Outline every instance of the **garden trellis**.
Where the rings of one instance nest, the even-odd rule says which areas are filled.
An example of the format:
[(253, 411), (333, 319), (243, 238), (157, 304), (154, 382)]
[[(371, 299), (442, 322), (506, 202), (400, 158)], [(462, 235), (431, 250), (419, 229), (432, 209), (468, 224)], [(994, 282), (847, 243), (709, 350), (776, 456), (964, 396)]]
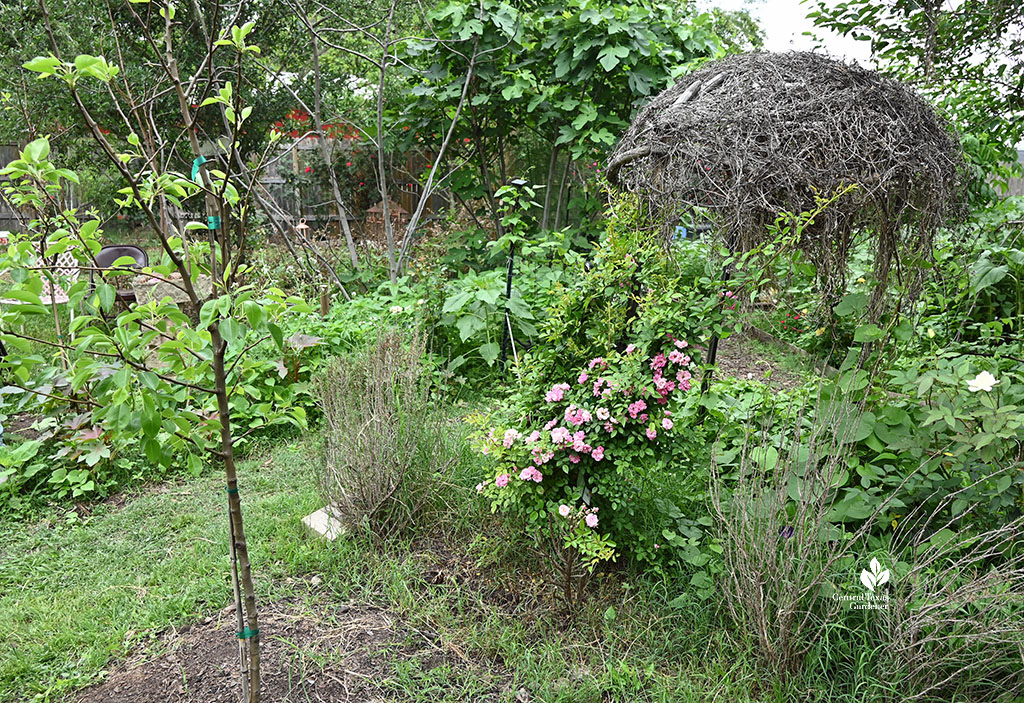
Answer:
[(876, 72), (811, 53), (752, 52), (710, 63), (665, 90), (637, 115), (610, 158), (607, 175), (613, 187), (639, 195), (667, 233), (678, 220), (709, 218), (724, 243), (734, 252), (749, 251), (765, 241), (778, 214), (813, 211), (817, 197), (828, 197), (855, 185), (805, 229), (796, 244), (815, 266), (822, 299), (831, 303), (845, 288), (847, 259), (858, 231), (870, 231), (875, 238), (876, 313), (892, 268), (912, 292), (917, 288), (920, 267), (900, 269), (901, 258), (927, 256), (937, 228), (962, 214), (966, 170), (957, 138), (945, 119), (911, 89)]

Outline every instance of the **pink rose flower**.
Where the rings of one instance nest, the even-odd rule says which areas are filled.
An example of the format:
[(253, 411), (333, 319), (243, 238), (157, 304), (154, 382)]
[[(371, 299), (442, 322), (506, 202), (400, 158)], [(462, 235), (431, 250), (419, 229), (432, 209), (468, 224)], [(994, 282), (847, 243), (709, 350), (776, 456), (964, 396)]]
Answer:
[(571, 434), (568, 429), (562, 427), (558, 427), (551, 431), (551, 439), (552, 443), (557, 445), (566, 444), (571, 441)]
[(669, 361), (676, 364), (681, 363), (685, 356), (681, 352), (677, 350), (672, 350), (668, 356)]
[(510, 448), (517, 438), (521, 436), (518, 430), (511, 428), (504, 433), (502, 444), (506, 448)]
[(598, 524), (598, 519), (597, 515), (593, 514), (588, 514), (585, 519), (586, 525), (591, 528), (596, 528)]
[(570, 506), (563, 504), (558, 507), (559, 514), (563, 517), (568, 517), (571, 512)]
[(688, 343), (685, 340), (677, 339), (674, 343), (677, 348), (682, 349), (688, 347)]
[(532, 480), (539, 483), (543, 477), (535, 467), (525, 467), (520, 473), (519, 478), (525, 481)]
[(550, 403), (555, 402), (559, 402), (563, 399), (565, 391), (569, 391), (570, 387), (567, 383), (560, 383), (562, 384), (557, 384), (552, 387), (545, 396), (546, 402)]
[(662, 419), (662, 427), (666, 430), (672, 430), (674, 423), (670, 418), (666, 417)]
[(500, 488), (507, 486), (510, 478), (509, 474), (504, 473), (495, 478), (495, 485)]
[(657, 431), (651, 427), (646, 428), (646, 435), (649, 440), (654, 440), (657, 436)]
[(635, 351), (637, 347), (633, 344), (628, 344), (625, 349), (625, 354), (629, 355)]
[(591, 455), (595, 461), (599, 461), (603, 460), (604, 456), (604, 451), (605, 451), (603, 446), (599, 446), (593, 449)]
[(576, 382), (580, 385), (585, 384), (588, 379), (588, 374), (584, 371), (585, 372), (581, 372)]
[(631, 418), (637, 418), (638, 414), (647, 408), (647, 404), (644, 400), (640, 399), (632, 403), (628, 407), (628, 411)]

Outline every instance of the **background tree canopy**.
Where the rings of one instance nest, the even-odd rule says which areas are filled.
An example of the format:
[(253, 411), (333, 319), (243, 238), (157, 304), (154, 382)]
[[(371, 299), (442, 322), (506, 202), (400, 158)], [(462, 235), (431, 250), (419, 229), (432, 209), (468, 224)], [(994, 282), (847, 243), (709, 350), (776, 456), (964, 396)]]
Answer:
[(1018, 0), (982, 0), (954, 3), (937, 0), (855, 0), (839, 3), (814, 0), (815, 9), (809, 13), (816, 25), (870, 43), (871, 50), (881, 67), (928, 96), (955, 121), (963, 137), (965, 147), (982, 176), (1008, 163), (1017, 164), (1013, 149), (1024, 136), (1024, 13)]

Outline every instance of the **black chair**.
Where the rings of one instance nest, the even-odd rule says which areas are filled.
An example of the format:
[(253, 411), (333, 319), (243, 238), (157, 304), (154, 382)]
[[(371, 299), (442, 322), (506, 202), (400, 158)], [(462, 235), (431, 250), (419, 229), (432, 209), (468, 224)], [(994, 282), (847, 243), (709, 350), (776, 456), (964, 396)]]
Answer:
[[(101, 269), (112, 268), (115, 261), (124, 257), (132, 257), (135, 263), (129, 266), (134, 269), (141, 269), (149, 265), (148, 254), (139, 247), (132, 245), (108, 245), (101, 248), (95, 257), (96, 266)], [(116, 301), (127, 303), (136, 302), (136, 295), (132, 287), (124, 289), (118, 289), (116, 293)], [(90, 287), (95, 288), (95, 278), (97, 271), (90, 269)]]

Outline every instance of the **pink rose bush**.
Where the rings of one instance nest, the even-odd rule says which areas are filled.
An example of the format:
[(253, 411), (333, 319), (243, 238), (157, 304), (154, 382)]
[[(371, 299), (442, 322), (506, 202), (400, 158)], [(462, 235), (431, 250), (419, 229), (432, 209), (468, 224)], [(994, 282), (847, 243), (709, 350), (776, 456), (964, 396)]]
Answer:
[[(669, 335), (653, 343), (628, 343), (621, 352), (612, 350), (585, 362), (566, 376), (577, 383), (556, 378), (529, 394), (525, 391), (515, 426), (492, 428), (481, 436), (478, 449), (489, 458), (494, 470), (492, 479), (483, 483), (482, 492), (491, 500), (493, 509), (524, 516), (528, 529), (539, 529), (550, 516), (577, 519), (566, 539), (593, 563), (614, 557), (614, 545), (608, 526), (614, 526), (614, 513), (608, 513), (608, 525), (598, 519), (597, 508), (572, 508), (583, 496), (611, 510), (616, 504), (611, 495), (623, 475), (632, 475), (653, 449), (655, 458), (679, 430), (679, 412), (692, 389), (694, 364), (685, 341)], [(519, 476), (519, 481), (509, 481), (508, 476)]]

